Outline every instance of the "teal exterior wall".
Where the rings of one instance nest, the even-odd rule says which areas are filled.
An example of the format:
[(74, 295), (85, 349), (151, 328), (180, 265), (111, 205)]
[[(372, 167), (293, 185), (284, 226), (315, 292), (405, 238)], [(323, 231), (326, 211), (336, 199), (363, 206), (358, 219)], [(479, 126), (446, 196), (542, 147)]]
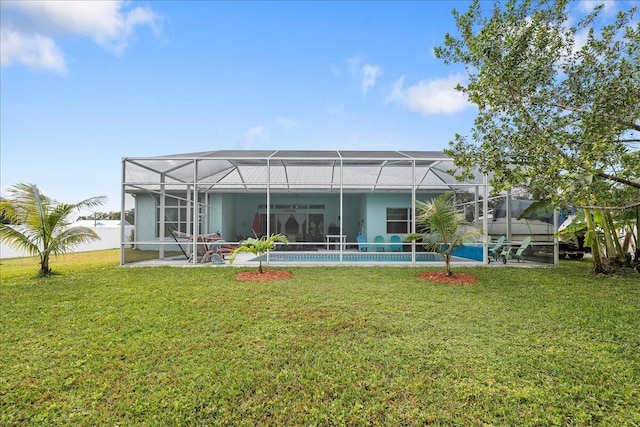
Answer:
[[(391, 235), (386, 232), (387, 208), (411, 208), (412, 202), (411, 193), (391, 193), (343, 194), (343, 203), (342, 218), (343, 232), (347, 237), (347, 242), (355, 242), (358, 234), (364, 230), (368, 242), (373, 242), (375, 236), (381, 235), (387, 243)], [(208, 195), (206, 224), (202, 229), (207, 233), (220, 232), (222, 238), (228, 241), (236, 241), (240, 235), (246, 237), (254, 235), (251, 229), (256, 212), (266, 213), (267, 197), (263, 194), (242, 194), (220, 193)], [(340, 194), (271, 194), (270, 203), (274, 208), (269, 211), (273, 214), (288, 212), (323, 213), (324, 217), (323, 235), (328, 234), (329, 224), (340, 225)], [(137, 194), (136, 199), (136, 241), (156, 241), (156, 196), (149, 194)], [(274, 207), (279, 204), (304, 205), (324, 205), (324, 209), (283, 210)], [(417, 199), (423, 201), (437, 196), (439, 193), (422, 193), (417, 195)], [(139, 249), (158, 249), (155, 245), (139, 245)], [(165, 250), (176, 250), (166, 245)], [(272, 233), (278, 233), (282, 230), (271, 230)], [(404, 240), (406, 234), (399, 235)]]
[[(135, 237), (136, 241), (150, 242), (158, 240), (157, 234), (157, 196), (152, 194), (137, 194), (135, 200), (136, 221), (135, 228)], [(136, 244), (136, 248), (142, 250), (153, 250), (155, 251), (159, 249), (158, 245), (152, 244)], [(181, 250), (179, 246), (169, 244), (164, 246), (165, 251), (170, 251), (177, 252)], [(165, 236), (165, 242), (174, 242), (172, 236)]]
[(347, 242), (355, 242), (356, 238), (360, 231), (361, 225), (361, 221), (364, 219), (365, 213), (363, 209), (363, 202), (366, 196), (361, 194), (347, 194), (343, 196), (343, 232), (347, 237)]
[(155, 197), (151, 195), (140, 195), (136, 197), (136, 212), (137, 216), (136, 227), (136, 238), (139, 240), (151, 240), (155, 239), (156, 229), (156, 218), (157, 214)]
[(259, 205), (266, 205), (267, 198), (265, 194), (247, 194), (245, 195), (234, 195), (235, 217), (235, 225), (233, 231), (233, 236), (240, 235), (246, 237), (253, 237), (252, 227), (253, 221)]
[[(404, 194), (398, 193), (382, 193), (367, 195), (366, 209), (367, 215), (367, 241), (373, 242), (376, 235), (382, 236), (387, 243), (391, 234), (387, 234), (386, 228), (387, 222), (386, 223), (387, 208), (411, 208), (412, 204), (411, 193)], [(399, 235), (403, 239), (407, 235)]]
[[(136, 220), (135, 229), (135, 239), (138, 241), (152, 241), (157, 239), (156, 234), (157, 213), (156, 204), (156, 200), (154, 196), (150, 194), (138, 194), (135, 199)], [(152, 250), (157, 248), (154, 246), (142, 245), (137, 245), (138, 248), (144, 250)]]
[(209, 221), (208, 232), (211, 233), (219, 232), (223, 239), (227, 241), (236, 241), (236, 226), (238, 219), (236, 213), (236, 199), (235, 195), (223, 193), (224, 194), (213, 194), (209, 195), (208, 204), (208, 219)]

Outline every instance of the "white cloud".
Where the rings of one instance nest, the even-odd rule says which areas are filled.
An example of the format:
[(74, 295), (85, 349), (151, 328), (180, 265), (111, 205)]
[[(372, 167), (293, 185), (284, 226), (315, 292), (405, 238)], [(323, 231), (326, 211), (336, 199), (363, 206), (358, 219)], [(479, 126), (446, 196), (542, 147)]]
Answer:
[(361, 55), (357, 55), (347, 59), (347, 65), (350, 73), (353, 78), (357, 77), (359, 73), (360, 67), (360, 65), (362, 61), (363, 60)]
[(615, 12), (617, 8), (616, 1), (612, 0), (582, 0), (577, 2), (581, 10), (586, 13), (591, 13), (596, 6), (603, 5), (605, 14), (611, 14)]
[(451, 114), (460, 112), (471, 105), (464, 94), (455, 90), (456, 86), (463, 80), (459, 75), (452, 75), (446, 78), (427, 81), (423, 80), (412, 86), (404, 88), (404, 76), (397, 80), (394, 84), (391, 93), (387, 98), (387, 102), (400, 104), (409, 110), (415, 112), (425, 115), (440, 114)]
[[(60, 48), (56, 43), (56, 38), (73, 36), (89, 38), (104, 48), (116, 53), (122, 53), (126, 48), (136, 29), (142, 26), (149, 26), (157, 35), (159, 31), (160, 17), (149, 8), (140, 6), (131, 7), (131, 2), (121, 0), (111, 1), (2, 1), (2, 66), (20, 63), (34, 69), (48, 69), (59, 71), (65, 68), (64, 57)], [(5, 54), (5, 49), (11, 53)], [(34, 57), (34, 51), (39, 53)]]
[(361, 89), (364, 95), (366, 94), (369, 88), (375, 86), (378, 78), (382, 73), (381, 67), (377, 65), (364, 63), (364, 59), (362, 55), (358, 54), (346, 60), (347, 66), (349, 73), (353, 79), (359, 80)]
[(0, 31), (0, 64), (5, 65), (9, 65), (15, 63), (21, 63), (34, 70), (52, 70), (60, 74), (64, 74), (66, 70), (65, 60), (61, 51), (50, 38), (39, 35), (26, 35), (2, 28)]
[[(604, 16), (609, 17), (605, 19), (610, 19), (611, 16), (615, 14), (618, 9), (617, 1), (612, 0), (582, 0), (577, 2), (578, 6), (577, 10), (581, 13), (586, 14), (593, 12), (596, 7), (600, 5), (603, 5)], [(572, 51), (575, 54), (587, 44), (589, 33), (589, 28), (586, 28), (575, 35), (575, 42)], [(571, 26), (580, 20), (578, 16), (571, 14), (568, 19), (567, 26)]]
[(293, 128), (298, 126), (299, 124), (296, 120), (284, 117), (277, 117), (276, 120), (278, 124), (282, 129), (289, 130)]
[(362, 81), (361, 82), (361, 88), (363, 93), (366, 94), (369, 88), (375, 86), (377, 78), (381, 75), (382, 71), (380, 67), (376, 65), (365, 64), (361, 70)]
[(583, 31), (576, 33), (573, 47), (572, 48), (572, 53), (575, 54), (579, 51), (586, 45), (588, 41), (589, 31), (588, 29), (583, 30)]
[(253, 143), (257, 139), (262, 138), (266, 138), (268, 135), (268, 131), (264, 126), (260, 125), (256, 125), (245, 132), (244, 138), (247, 143)]

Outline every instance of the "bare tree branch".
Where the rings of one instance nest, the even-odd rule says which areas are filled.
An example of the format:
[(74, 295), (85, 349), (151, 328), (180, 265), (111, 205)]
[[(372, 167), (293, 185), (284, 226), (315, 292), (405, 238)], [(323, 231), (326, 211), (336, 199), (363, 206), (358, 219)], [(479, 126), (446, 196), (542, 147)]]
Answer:
[(640, 202), (636, 202), (628, 205), (622, 206), (607, 207), (597, 206), (579, 206), (584, 209), (596, 210), (615, 211), (629, 209), (631, 208), (640, 206)]
[(608, 180), (620, 183), (631, 187), (640, 189), (640, 182), (633, 181), (613, 175), (608, 174), (602, 171), (596, 171), (595, 170), (594, 175), (599, 176)]
[[(602, 113), (602, 116), (612, 120), (618, 124), (623, 125), (629, 129), (634, 129), (632, 130), (640, 131), (640, 124), (632, 122), (622, 122), (618, 120), (618, 118), (610, 114)], [(592, 113), (592, 111), (586, 110), (565, 105), (558, 102), (553, 102), (548, 105), (562, 109), (573, 112), (578, 113)]]

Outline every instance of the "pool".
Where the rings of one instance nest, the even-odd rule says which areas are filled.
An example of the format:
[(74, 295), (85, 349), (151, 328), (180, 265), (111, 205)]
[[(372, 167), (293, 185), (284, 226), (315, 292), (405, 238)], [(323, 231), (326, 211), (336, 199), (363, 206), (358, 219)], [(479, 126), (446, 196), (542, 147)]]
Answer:
[[(332, 263), (336, 264), (340, 262), (340, 252), (269, 252), (269, 263)], [(342, 256), (342, 262), (347, 263), (412, 263), (411, 253), (395, 253), (389, 252), (385, 253), (367, 252), (345, 252)], [(444, 258), (440, 255), (435, 253), (421, 252), (415, 254), (417, 263), (428, 262), (444, 262)], [(452, 262), (468, 262), (473, 260), (460, 257), (452, 256)], [(252, 262), (258, 262), (258, 257), (248, 260)], [(267, 259), (264, 257), (263, 262)]]

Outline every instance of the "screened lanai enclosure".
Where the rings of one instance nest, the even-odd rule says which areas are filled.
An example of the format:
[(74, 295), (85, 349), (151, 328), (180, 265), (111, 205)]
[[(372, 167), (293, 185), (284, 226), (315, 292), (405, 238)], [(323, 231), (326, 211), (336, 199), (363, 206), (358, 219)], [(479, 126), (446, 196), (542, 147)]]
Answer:
[[(452, 172), (455, 168), (452, 159), (440, 152), (402, 151), (219, 151), (151, 157), (124, 158), (122, 168), (122, 214), (134, 208), (135, 230), (129, 237), (122, 230), (121, 264), (162, 263), (181, 265), (229, 264), (227, 254), (244, 238), (267, 236), (278, 233), (287, 236), (289, 244), (278, 244), (263, 262), (284, 264), (325, 263), (340, 265), (357, 263), (414, 265), (441, 260), (437, 255), (426, 253), (421, 243), (407, 241), (407, 236), (420, 231), (416, 221), (416, 201), (426, 201), (446, 192), (453, 192), (456, 205), (472, 225), (482, 230), (481, 237), (456, 249), (454, 262), (487, 263), (499, 260), (511, 262), (511, 256), (491, 258), (490, 254), (496, 240), (503, 236), (505, 243), (500, 251), (513, 249), (513, 254), (529, 238), (523, 261), (550, 263), (557, 262), (557, 244), (553, 236), (558, 224), (558, 216), (530, 222), (512, 217), (510, 207), (518, 194), (492, 195), (487, 176), (479, 173), (472, 180), (458, 181)], [(503, 219), (492, 217), (493, 208), (505, 206)], [(244, 257), (242, 263), (250, 265), (256, 258)]]

